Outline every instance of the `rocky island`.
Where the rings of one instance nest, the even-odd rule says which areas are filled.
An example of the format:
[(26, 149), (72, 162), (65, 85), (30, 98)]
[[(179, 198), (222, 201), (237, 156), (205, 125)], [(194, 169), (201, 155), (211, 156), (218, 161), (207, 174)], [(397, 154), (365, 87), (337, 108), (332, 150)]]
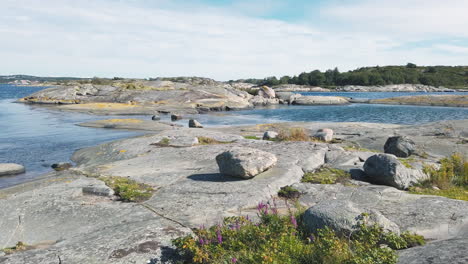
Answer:
[[(311, 105), (349, 104), (353, 101), (345, 97), (308, 96), (264, 86), (257, 87), (246, 84), (227, 84), (203, 78), (189, 78), (180, 80), (116, 81), (106, 84), (73, 84), (48, 88), (23, 98), (18, 102), (38, 104), (60, 110), (109, 115), (150, 115), (147, 119), (127, 118), (98, 120), (79, 124), (88, 127), (145, 131), (145, 135), (81, 149), (72, 156), (75, 166), (66, 165), (31, 182), (0, 190), (0, 246), (0, 264), (27, 263), (219, 263), (227, 258), (240, 263), (251, 254), (243, 251), (229, 251), (229, 243), (237, 243), (234, 238), (250, 228), (270, 228), (271, 221), (279, 221), (292, 231), (290, 239), (298, 239), (300, 230), (307, 230), (311, 235), (308, 242), (297, 240), (297, 248), (305, 247), (319, 254), (318, 248), (327, 236), (352, 252), (358, 242), (366, 249), (355, 258), (362, 258), (371, 251), (385, 255), (389, 263), (463, 263), (467, 261), (468, 231), (467, 146), (468, 120), (444, 121), (421, 125), (397, 125), (393, 124), (296, 122), (206, 128), (196, 120), (188, 120), (189, 127), (161, 121), (160, 115), (171, 115), (172, 120), (180, 120), (186, 114), (233, 110), (278, 104)], [(366, 232), (381, 236), (382, 241), (368, 242)], [(466, 96), (456, 97), (458, 106), (465, 106)], [(314, 257), (331, 258), (331, 249)], [(228, 223), (233, 219), (244, 224), (234, 228)], [(367, 242), (362, 242), (351, 234), (361, 234)], [(339, 240), (344, 236), (354, 237), (348, 243)], [(449, 180), (439, 177), (451, 172)], [(206, 243), (220, 246), (209, 248)]]

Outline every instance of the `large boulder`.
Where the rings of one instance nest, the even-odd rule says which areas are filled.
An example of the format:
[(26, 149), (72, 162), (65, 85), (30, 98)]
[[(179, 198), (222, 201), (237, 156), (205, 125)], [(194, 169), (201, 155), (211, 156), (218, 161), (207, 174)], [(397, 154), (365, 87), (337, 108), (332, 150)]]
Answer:
[(174, 121), (180, 120), (184, 117), (182, 115), (178, 114), (172, 114), (171, 116), (171, 120)]
[(161, 120), (161, 117), (158, 115), (153, 115), (152, 118), (153, 121), (157, 121)]
[(415, 146), (416, 148), (414, 141), (405, 136), (396, 136), (392, 137), (389, 137), (386, 142), (384, 146), (384, 152), (390, 154), (392, 154), (398, 157), (408, 157), (415, 152)]
[(244, 148), (238, 147), (222, 153), (217, 156), (216, 159), (219, 169), (222, 174), (245, 179), (249, 179), (254, 177), (260, 173), (265, 171), (275, 165), (277, 161), (277, 159), (275, 155), (267, 152), (255, 149), (249, 148)]
[(325, 129), (320, 129), (315, 133), (313, 137), (319, 140), (327, 142), (331, 141), (333, 138), (333, 130), (328, 128), (323, 128)]
[(398, 160), (396, 156), (391, 154), (376, 154), (367, 159), (364, 164), (364, 170), (368, 178), (371, 183), (392, 186), (396, 188), (404, 190), (415, 184), (428, 179), (429, 177), (423, 172), (421, 170), (408, 168)]
[(415, 247), (404, 250), (398, 251), (399, 257), (398, 264), (418, 264), (425, 263), (429, 264), (464, 263), (468, 263), (468, 256), (467, 252), (468, 246), (468, 237), (460, 237), (451, 239), (433, 242), (423, 246)]
[(25, 172), (25, 167), (19, 164), (11, 163), (0, 163), (0, 176), (9, 175), (13, 175), (20, 174)]
[(363, 215), (367, 215), (365, 220), (367, 224), (371, 225), (376, 224), (382, 227), (386, 231), (390, 231), (399, 234), (401, 229), (393, 222), (388, 219), (378, 211), (374, 209), (370, 209), (362, 208), (355, 204), (349, 201), (335, 200), (325, 202), (320, 203), (306, 210), (304, 217), (304, 222), (309, 231), (314, 232), (319, 229), (322, 229), (328, 227), (341, 234), (348, 235), (350, 234), (358, 228), (358, 224), (364, 222)]
[(265, 98), (271, 99), (276, 97), (275, 91), (271, 88), (267, 86), (261, 86), (259, 90), (258, 95)]
[(190, 128), (203, 128), (202, 124), (196, 120), (192, 119), (190, 119), (189, 122), (189, 124), (188, 124)]

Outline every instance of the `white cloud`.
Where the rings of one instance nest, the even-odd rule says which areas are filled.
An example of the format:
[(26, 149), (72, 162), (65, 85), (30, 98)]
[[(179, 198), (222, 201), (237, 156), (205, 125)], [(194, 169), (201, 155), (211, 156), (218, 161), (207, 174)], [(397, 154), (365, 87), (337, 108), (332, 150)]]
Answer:
[[(153, 1), (151, 7), (140, 1), (83, 0), (79, 1), (59, 0), (0, 0), (6, 14), (0, 17), (0, 57), (5, 63), (0, 64), (0, 74), (22, 73), (40, 75), (153, 77), (158, 76), (206, 76), (222, 80), (298, 73), (318, 68), (323, 70), (337, 66), (344, 70), (369, 65), (402, 64), (410, 61), (420, 64), (461, 64), (468, 61), (467, 56), (450, 56), (446, 54), (434, 53), (434, 49), (424, 48), (413, 50), (393, 49), (404, 44), (399, 37), (407, 33), (403, 30), (398, 31), (398, 37), (373, 31), (373, 25), (357, 30), (349, 30), (347, 25), (341, 30), (315, 27), (311, 25), (248, 17), (222, 8), (167, 7), (168, 1)], [(357, 15), (347, 17), (343, 10), (336, 6), (328, 13), (336, 19), (352, 19), (354, 24), (365, 23), (365, 19)], [(364, 4), (365, 9), (350, 9), (358, 14), (371, 9)], [(28, 17), (19, 23), (8, 17)]]

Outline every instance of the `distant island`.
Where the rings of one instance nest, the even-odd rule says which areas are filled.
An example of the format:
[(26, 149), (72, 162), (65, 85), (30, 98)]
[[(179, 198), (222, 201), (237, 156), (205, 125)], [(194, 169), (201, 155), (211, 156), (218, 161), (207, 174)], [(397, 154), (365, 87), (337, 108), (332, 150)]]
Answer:
[[(324, 72), (317, 70), (309, 72), (303, 72), (296, 76), (285, 76), (278, 78), (274, 76), (261, 79), (251, 78), (247, 79), (231, 80), (226, 83), (249, 83), (261, 86), (263, 85), (272, 86), (289, 84), (311, 86), (318, 86), (328, 88), (351, 85), (368, 86), (375, 86), (399, 84), (418, 84), (436, 87), (446, 87), (454, 89), (468, 87), (468, 66), (418, 66), (412, 63), (401, 66), (386, 66), (364, 67), (355, 70), (344, 72), (340, 72), (337, 68), (328, 70)], [(34, 85), (47, 83), (58, 84), (65, 84), (71, 82), (75, 82), (101, 84), (105, 84), (114, 81), (123, 80), (128, 78), (115, 77), (111, 78), (100, 78), (96, 77), (90, 78), (68, 77), (42, 77), (26, 75), (14, 75), (0, 76), (0, 83), (6, 83), (20, 85)], [(172, 81), (178, 78), (147, 78), (146, 80), (166, 79)], [(139, 79), (134, 78), (134, 80), (144, 80)]]

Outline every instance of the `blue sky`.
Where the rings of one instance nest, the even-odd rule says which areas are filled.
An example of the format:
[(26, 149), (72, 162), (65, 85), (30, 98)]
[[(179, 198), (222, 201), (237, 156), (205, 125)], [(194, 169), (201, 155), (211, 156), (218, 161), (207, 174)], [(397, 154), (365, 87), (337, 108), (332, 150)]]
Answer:
[(396, 0), (308, 0), (285, 1), (275, 0), (194, 0), (190, 1), (170, 0), (0, 0), (2, 11), (0, 18), (0, 74), (27, 74), (49, 76), (113, 77), (202, 76), (223, 80), (253, 77), (261, 78), (271, 76), (292, 75), (316, 69), (324, 70), (337, 67), (341, 70), (349, 70), (364, 66), (405, 64), (410, 61), (420, 65), (468, 65), (468, 19), (465, 13), (468, 8), (468, 0)]

